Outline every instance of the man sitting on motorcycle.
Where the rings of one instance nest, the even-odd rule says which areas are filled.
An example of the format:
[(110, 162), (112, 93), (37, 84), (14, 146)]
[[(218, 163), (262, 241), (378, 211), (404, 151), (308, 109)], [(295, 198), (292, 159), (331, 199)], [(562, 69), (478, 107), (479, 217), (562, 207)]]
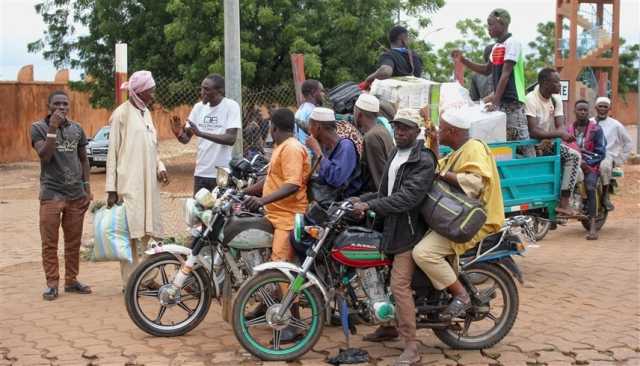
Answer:
[(598, 180), (600, 173), (599, 169), (600, 163), (606, 158), (606, 147), (607, 143), (602, 128), (593, 120), (589, 120), (589, 103), (585, 100), (578, 100), (575, 104), (574, 112), (577, 120), (569, 127), (569, 133), (575, 137), (575, 142), (568, 145), (582, 154), (581, 168), (584, 176), (584, 182), (587, 193), (587, 210), (590, 222), (589, 232), (585, 239), (589, 240), (597, 240), (598, 236), (596, 224), (597, 209), (596, 190)]
[(359, 155), (354, 141), (348, 138), (343, 138), (338, 135), (335, 114), (333, 110), (317, 106), (312, 112), (309, 119), (309, 135), (306, 140), (306, 146), (312, 151), (315, 161), (314, 165), (316, 169), (310, 183), (312, 199), (323, 205), (359, 194), (362, 185), (359, 166)]
[[(391, 276), (391, 289), (396, 303), (399, 332), (405, 342), (405, 350), (396, 361), (396, 365), (409, 365), (418, 362), (420, 358), (417, 347), (415, 307), (411, 285), (415, 266), (411, 252), (413, 246), (421, 240), (427, 229), (426, 225), (420, 215), (421, 204), (431, 187), (434, 177), (435, 160), (422, 141), (417, 139), (423, 120), (417, 111), (409, 109), (399, 110), (392, 122), (396, 147), (392, 151), (386, 163), (385, 170), (378, 192), (365, 194), (359, 198), (353, 198), (355, 213), (363, 216), (367, 210), (371, 210), (384, 218), (383, 240), (381, 250), (388, 255), (393, 256), (393, 262)], [(374, 334), (365, 338), (374, 341), (398, 337), (394, 327), (383, 326), (378, 328)]]
[[(306, 189), (310, 168), (307, 149), (294, 137), (295, 116), (289, 109), (281, 108), (272, 112), (271, 129), (271, 134), (276, 147), (273, 151), (266, 178), (245, 190), (245, 193), (252, 195), (245, 198), (244, 205), (250, 210), (256, 210), (263, 206), (265, 206), (266, 216), (274, 228), (271, 261), (293, 261), (295, 254), (289, 240), (290, 233), (294, 226), (294, 220), (295, 214), (305, 212), (308, 204)], [(288, 327), (282, 330), (281, 342), (289, 342), (294, 340), (298, 332), (294, 327)], [(292, 313), (298, 312), (297, 307), (292, 307)]]
[(486, 144), (479, 140), (469, 138), (470, 121), (462, 110), (450, 110), (441, 115), (438, 139), (432, 139), (435, 144), (434, 151), (438, 151), (438, 142), (453, 149), (452, 153), (439, 161), (439, 172), (440, 178), (455, 187), (462, 189), (467, 196), (481, 200), (487, 214), (486, 223), (470, 241), (465, 243), (456, 243), (433, 231), (426, 235), (413, 249), (413, 259), (429, 278), (437, 290), (448, 289), (454, 297), (448, 306), (440, 315), (440, 321), (447, 321), (464, 314), (471, 304), (469, 295), (459, 280), (457, 273), (459, 256), (488, 236), (501, 230), (505, 217), (499, 175), (495, 160)]

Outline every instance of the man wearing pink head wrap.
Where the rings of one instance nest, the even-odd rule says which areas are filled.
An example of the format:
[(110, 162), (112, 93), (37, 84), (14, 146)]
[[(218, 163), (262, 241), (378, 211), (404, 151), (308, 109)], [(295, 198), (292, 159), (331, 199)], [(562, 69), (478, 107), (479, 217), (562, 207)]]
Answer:
[(129, 94), (129, 101), (140, 110), (144, 110), (146, 107), (146, 103), (140, 98), (139, 94), (143, 92), (147, 91), (155, 87), (155, 82), (150, 71), (142, 70), (133, 73), (127, 82), (122, 83), (121, 90), (127, 90)]
[(130, 236), (132, 240), (133, 263), (121, 262), (121, 273), (124, 287), (129, 276), (138, 264), (137, 242), (141, 242), (145, 247), (149, 237), (160, 237), (162, 233), (159, 182), (168, 184), (168, 176), (164, 165), (160, 160), (158, 152), (158, 141), (155, 127), (147, 107), (152, 103), (155, 84), (150, 71), (136, 71), (127, 82), (123, 83), (122, 88), (128, 90), (129, 100), (120, 105), (113, 113), (110, 120), (109, 148), (106, 169), (106, 182), (105, 189), (108, 195), (107, 204), (109, 208), (116, 204), (124, 204)]

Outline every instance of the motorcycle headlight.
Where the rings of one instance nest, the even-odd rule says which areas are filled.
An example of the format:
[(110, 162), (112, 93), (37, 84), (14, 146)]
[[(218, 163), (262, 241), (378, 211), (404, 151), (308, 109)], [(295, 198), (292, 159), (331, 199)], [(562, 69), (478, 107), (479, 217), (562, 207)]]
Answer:
[(205, 208), (212, 208), (215, 203), (215, 198), (211, 192), (205, 188), (202, 188), (196, 193), (195, 198), (196, 202)]
[(196, 202), (193, 198), (189, 198), (185, 200), (184, 210), (184, 214), (185, 222), (187, 226), (191, 227), (195, 226), (199, 224), (199, 217), (201, 213), (201, 210)]

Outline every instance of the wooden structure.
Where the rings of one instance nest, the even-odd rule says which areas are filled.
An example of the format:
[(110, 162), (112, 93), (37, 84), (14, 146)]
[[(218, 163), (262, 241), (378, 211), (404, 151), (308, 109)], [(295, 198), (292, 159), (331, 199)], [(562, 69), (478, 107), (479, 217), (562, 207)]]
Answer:
[[(561, 79), (569, 81), (569, 100), (565, 107), (565, 115), (568, 121), (574, 120), (573, 108), (575, 101), (583, 98), (592, 102), (596, 96), (609, 96), (614, 102), (618, 99), (619, 57), (619, 48), (620, 0), (556, 0), (557, 4), (556, 11), (555, 36), (557, 41), (555, 59), (555, 65), (560, 73)], [(585, 84), (577, 79), (584, 72), (589, 73), (591, 82)]]

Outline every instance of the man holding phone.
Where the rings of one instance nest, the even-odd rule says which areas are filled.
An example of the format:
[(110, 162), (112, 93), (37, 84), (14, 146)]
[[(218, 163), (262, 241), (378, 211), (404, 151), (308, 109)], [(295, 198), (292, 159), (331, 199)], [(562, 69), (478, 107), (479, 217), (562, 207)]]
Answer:
[(194, 135), (199, 137), (194, 178), (194, 194), (203, 187), (211, 191), (216, 185), (217, 167), (228, 167), (232, 156), (232, 147), (235, 143), (238, 131), (242, 125), (240, 107), (238, 103), (224, 96), (224, 78), (216, 73), (206, 77), (201, 84), (200, 91), (201, 101), (195, 104), (185, 124), (183, 124), (178, 116), (172, 116), (172, 129), (178, 140), (186, 145)]

